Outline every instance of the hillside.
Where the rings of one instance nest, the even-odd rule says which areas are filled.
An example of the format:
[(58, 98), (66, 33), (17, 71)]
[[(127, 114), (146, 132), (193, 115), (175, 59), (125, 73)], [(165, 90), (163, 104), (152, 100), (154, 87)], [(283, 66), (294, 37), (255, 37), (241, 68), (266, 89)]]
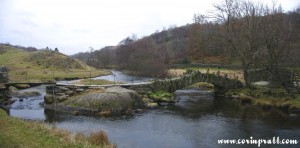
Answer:
[(9, 68), (9, 82), (44, 82), (51, 81), (54, 79), (58, 80), (67, 79), (86, 77), (90, 77), (90, 70), (92, 76), (95, 76), (109, 74), (109, 71), (103, 70), (98, 70), (94, 68), (87, 65), (79, 60), (73, 59), (61, 53), (48, 50), (39, 50), (31, 52), (26, 51), (9, 45), (0, 45), (0, 66), (5, 66)]
[[(274, 63), (274, 57), (267, 58), (266, 55), (273, 55), (270, 50), (266, 50), (270, 46), (266, 43), (273, 43), (277, 48), (282, 49), (289, 50), (290, 55), (280, 57), (290, 57), (279, 62), (292, 67), (298, 67), (300, 63), (299, 57), (300, 53), (300, 38), (299, 34), (300, 30), (300, 8), (295, 11), (284, 13), (277, 13), (276, 18), (284, 18), (284, 21), (277, 22), (271, 19), (273, 27), (282, 27), (287, 25), (278, 26), (279, 22), (285, 22), (290, 24), (290, 28), (286, 32), (281, 34), (267, 26), (261, 25), (270, 23), (260, 23), (260, 27), (256, 29), (257, 32), (248, 37), (249, 32), (246, 31), (251, 27), (241, 29), (235, 32), (246, 32), (238, 34), (239, 37), (236, 36), (236, 45), (238, 45), (243, 49), (247, 48), (249, 42), (255, 41), (246, 39), (254, 35), (256, 39), (253, 47), (258, 46), (259, 42), (259, 50), (253, 52), (257, 54), (250, 53), (246, 56), (242, 56), (236, 50), (233, 45), (226, 40), (226, 25), (222, 22), (196, 21), (203, 19), (199, 16), (195, 15), (193, 19), (193, 23), (178, 27), (172, 26), (167, 29), (165, 28), (150, 35), (139, 38), (134, 34), (125, 38), (112, 48), (103, 48), (92, 52), (78, 53), (74, 57), (87, 62), (88, 65), (99, 68), (101, 67), (123, 69), (131, 71), (141, 75), (146, 75), (151, 76), (159, 71), (164, 72), (164, 68), (177, 64), (188, 64), (192, 63), (209, 64), (218, 64), (234, 66), (242, 66), (241, 57), (248, 58), (247, 61), (254, 61), (249, 65), (262, 67), (270, 63)], [(262, 21), (269, 21), (269, 19), (275, 17), (261, 16), (263, 17), (254, 16), (254, 19)], [(284, 42), (280, 42), (272, 40), (275, 36), (284, 40)], [(243, 17), (238, 19), (237, 23), (245, 22)], [(286, 45), (279, 47), (280, 43), (286, 43)], [(262, 34), (267, 29), (270, 33)], [(290, 35), (283, 38), (282, 35)], [(143, 73), (148, 70), (151, 73)], [(283, 31), (284, 27), (280, 29), (276, 29)], [(267, 38), (271, 41), (266, 42)], [(253, 56), (257, 59), (253, 60)], [(264, 61), (264, 63), (256, 61)], [(90, 61), (88, 59), (95, 59)], [(285, 52), (283, 50), (278, 51)], [(242, 26), (244, 25), (236, 24)]]

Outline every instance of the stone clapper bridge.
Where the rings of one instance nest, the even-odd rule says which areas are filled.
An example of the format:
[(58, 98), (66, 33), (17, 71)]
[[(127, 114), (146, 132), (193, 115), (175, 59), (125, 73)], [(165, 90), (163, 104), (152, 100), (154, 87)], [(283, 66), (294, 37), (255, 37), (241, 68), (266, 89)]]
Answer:
[(5, 84), (6, 88), (20, 84), (28, 84), (31, 86), (36, 86), (44, 84), (52, 85), (52, 87), (61, 86), (84, 89), (91, 89), (99, 87), (103, 87), (105, 88), (109, 87), (118, 86), (126, 88), (128, 88), (132, 86), (139, 87), (143, 87), (148, 88), (153, 91), (164, 91), (172, 93), (176, 91), (194, 83), (201, 82), (205, 82), (210, 83), (214, 85), (216, 90), (227, 90), (231, 89), (240, 88), (244, 86), (244, 84), (236, 78), (232, 79), (233, 78), (228, 78), (227, 75), (223, 76), (222, 77), (219, 73), (215, 74), (205, 73), (201, 73), (200, 71), (192, 70), (187, 70), (187, 72), (183, 75), (179, 77), (168, 79), (163, 79), (157, 80), (150, 82), (132, 83), (120, 84), (98, 85), (81, 85), (77, 84), (55, 83), (9, 83)]
[(157, 80), (150, 82), (132, 83), (122, 84), (97, 85), (82, 85), (74, 84), (56, 83), (56, 86), (63, 86), (67, 87), (67, 86), (85, 89), (90, 88), (90, 89), (100, 87), (109, 87), (118, 86), (126, 88), (128, 88), (132, 86), (137, 87), (142, 87), (147, 88), (153, 91), (164, 91), (172, 93), (176, 91), (177, 90), (184, 88), (194, 83), (201, 82), (205, 82), (210, 83), (214, 85), (216, 91), (220, 91), (244, 87), (244, 84), (236, 78), (232, 79), (227, 77), (227, 75), (223, 76), (222, 76), (218, 73), (216, 74), (202, 73), (199, 71), (191, 70), (187, 70), (187, 72), (183, 75), (179, 77), (168, 79), (163, 79)]

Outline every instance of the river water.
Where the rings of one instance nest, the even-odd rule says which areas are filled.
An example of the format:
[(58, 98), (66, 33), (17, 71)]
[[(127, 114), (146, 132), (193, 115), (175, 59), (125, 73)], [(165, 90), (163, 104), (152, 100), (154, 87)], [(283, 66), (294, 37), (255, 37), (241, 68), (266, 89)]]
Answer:
[[(232, 101), (224, 98), (213, 97), (205, 90), (191, 91), (197, 95), (190, 97), (185, 96), (186, 90), (179, 92), (178, 103), (173, 106), (163, 107), (159, 109), (146, 111), (143, 113), (120, 117), (98, 117), (74, 116), (50, 110), (44, 109), (41, 104), (45, 93), (45, 86), (39, 86), (21, 91), (38, 91), (42, 93), (41, 96), (24, 99), (22, 102), (17, 100), (12, 106), (9, 112), (11, 116), (27, 119), (45, 121), (59, 128), (66, 129), (74, 133), (79, 132), (86, 134), (100, 130), (104, 130), (108, 135), (110, 140), (119, 147), (131, 148), (140, 147), (152, 148), (155, 147), (185, 148), (212, 147), (258, 147), (255, 145), (218, 145), (216, 140), (225, 139), (248, 139), (252, 136), (255, 139), (272, 139), (274, 136), (286, 139), (295, 139), (300, 140), (300, 117), (297, 115), (290, 115), (279, 110), (266, 111), (247, 105), (241, 105), (237, 102)], [(263, 147), (299, 147), (300, 145), (263, 145)]]
[[(153, 80), (153, 78), (144, 77), (136, 76), (132, 76), (128, 74), (124, 73), (120, 71), (115, 70), (111, 70), (112, 74), (103, 76), (101, 76), (93, 78), (92, 79), (96, 80), (101, 79), (110, 81), (114, 82), (131, 83), (136, 83), (147, 82)], [(72, 80), (70, 81), (58, 81), (58, 83), (64, 83), (69, 84), (78, 82), (81, 80)]]

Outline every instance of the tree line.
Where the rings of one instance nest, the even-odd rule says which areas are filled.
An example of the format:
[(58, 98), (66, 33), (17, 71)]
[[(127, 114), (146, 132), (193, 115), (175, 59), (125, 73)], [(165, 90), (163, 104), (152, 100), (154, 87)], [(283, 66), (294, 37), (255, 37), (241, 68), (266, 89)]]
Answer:
[(195, 14), (193, 18), (193, 23), (180, 27), (172, 26), (161, 31), (157, 31), (150, 35), (139, 39), (134, 35), (125, 38), (116, 46), (111, 47), (78, 54), (74, 56), (86, 62), (90, 65), (99, 68), (114, 68), (125, 69), (141, 75), (156, 76), (166, 76), (166, 70), (170, 64), (207, 63), (217, 63), (234, 64), (238, 63), (242, 68), (246, 85), (250, 85), (249, 75), (249, 71), (253, 69), (267, 69), (274, 78), (282, 81), (278, 82), (288, 87), (283, 80), (285, 78), (280, 75), (280, 71), (289, 67), (300, 65), (299, 55), (300, 57), (300, 8), (290, 12), (283, 12), (282, 7), (275, 4), (268, 6), (261, 3), (256, 3), (249, 1), (229, 0), (225, 0), (221, 3), (214, 5), (214, 11), (208, 15), (203, 15)]

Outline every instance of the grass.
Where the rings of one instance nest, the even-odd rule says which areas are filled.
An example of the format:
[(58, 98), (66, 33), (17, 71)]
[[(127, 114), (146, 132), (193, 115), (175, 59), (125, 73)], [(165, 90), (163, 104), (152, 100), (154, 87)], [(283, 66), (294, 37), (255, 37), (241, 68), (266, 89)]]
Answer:
[(37, 148), (44, 147), (42, 148), (65, 147), (76, 147), (80, 148), (85, 147), (114, 147), (116, 146), (110, 143), (105, 132), (101, 131), (92, 134), (88, 137), (85, 137), (83, 134), (79, 133), (75, 135), (71, 134), (67, 131), (58, 129), (42, 123), (36, 122), (26, 121), (16, 118), (8, 116), (1, 108), (0, 110), (0, 147), (6, 148), (15, 147), (33, 148)]
[(254, 105), (267, 109), (269, 109), (273, 107), (278, 108), (284, 109), (288, 109), (291, 111), (296, 110), (300, 110), (300, 94), (296, 94), (294, 98), (288, 95), (284, 89), (280, 87), (272, 87), (272, 88), (260, 86), (256, 86), (251, 89), (249, 88), (244, 88), (232, 90), (229, 91), (228, 94), (233, 95), (237, 95), (242, 102), (245, 101), (252, 103)]
[(196, 83), (195, 83), (186, 87), (186, 89), (193, 88), (204, 88), (213, 89), (214, 87), (214, 85), (210, 83), (206, 82), (198, 82)]
[(174, 98), (173, 94), (168, 92), (162, 91), (155, 91), (157, 92), (153, 92), (149, 94), (149, 97), (155, 101), (158, 102), (173, 102), (175, 101)]
[(28, 52), (17, 49), (10, 46), (0, 45), (3, 50), (0, 54), (0, 66), (7, 66), (9, 69), (9, 82), (44, 82), (53, 81), (54, 79), (58, 80), (75, 78), (87, 78), (91, 76), (93, 77), (101, 75), (106, 75), (111, 73), (107, 70), (98, 70), (94, 68), (89, 66), (82, 62), (78, 60), (69, 58), (69, 57), (63, 54), (49, 51), (44, 51)]

